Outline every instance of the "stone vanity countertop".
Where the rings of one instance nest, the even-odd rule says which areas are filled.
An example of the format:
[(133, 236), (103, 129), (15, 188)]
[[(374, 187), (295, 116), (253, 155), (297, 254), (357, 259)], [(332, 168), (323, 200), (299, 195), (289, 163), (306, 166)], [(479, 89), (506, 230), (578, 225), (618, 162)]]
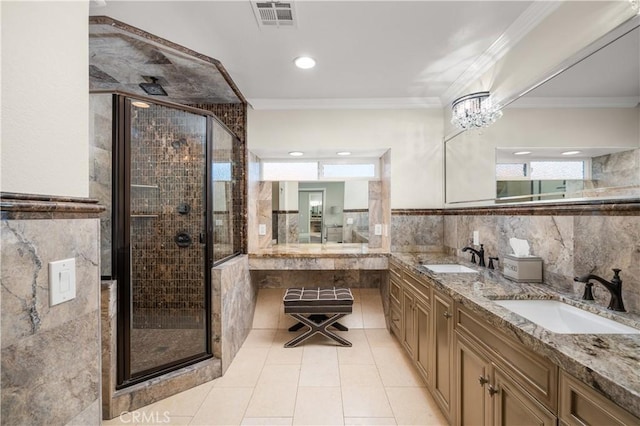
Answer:
[[(603, 393), (636, 416), (640, 417), (640, 334), (560, 334), (554, 333), (498, 305), (493, 301), (501, 299), (553, 299), (560, 300), (636, 328), (640, 328), (640, 316), (627, 313), (615, 313), (592, 302), (584, 302), (571, 295), (559, 292), (543, 284), (513, 282), (504, 278), (500, 272), (479, 267), (452, 256), (430, 253), (392, 253), (391, 258), (409, 268), (415, 273), (427, 276), (435, 282), (435, 287), (477, 314), (493, 326), (519, 341), (532, 350), (547, 357), (564, 370)], [(421, 264), (456, 263), (476, 269), (479, 273), (455, 273), (437, 274), (424, 269)]]
[(367, 244), (359, 243), (328, 243), (324, 244), (279, 244), (271, 247), (258, 250), (249, 254), (250, 258), (275, 258), (279, 257), (286, 258), (320, 258), (325, 257), (329, 258), (368, 257), (373, 257), (388, 258), (389, 252), (382, 249), (369, 248)]

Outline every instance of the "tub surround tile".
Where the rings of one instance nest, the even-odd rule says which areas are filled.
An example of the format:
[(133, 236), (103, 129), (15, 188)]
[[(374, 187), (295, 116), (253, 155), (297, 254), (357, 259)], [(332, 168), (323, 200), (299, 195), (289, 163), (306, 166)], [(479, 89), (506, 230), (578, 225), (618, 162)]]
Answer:
[(505, 298), (526, 299), (555, 298), (640, 329), (640, 316), (629, 313), (615, 313), (598, 304), (583, 304), (572, 294), (560, 292), (544, 284), (517, 283), (507, 280), (500, 273), (482, 268), (478, 274), (433, 274), (420, 267), (420, 263), (447, 263), (456, 262), (477, 268), (477, 266), (453, 257), (442, 254), (423, 254), (397, 253), (392, 257), (418, 274), (429, 276), (438, 288), (448, 294), (455, 300), (463, 304), (489, 323), (522, 343), (529, 348), (547, 357), (572, 375), (581, 379), (636, 415), (640, 417), (640, 373), (638, 369), (637, 351), (640, 346), (640, 335), (565, 335), (553, 333), (495, 304), (492, 300)]

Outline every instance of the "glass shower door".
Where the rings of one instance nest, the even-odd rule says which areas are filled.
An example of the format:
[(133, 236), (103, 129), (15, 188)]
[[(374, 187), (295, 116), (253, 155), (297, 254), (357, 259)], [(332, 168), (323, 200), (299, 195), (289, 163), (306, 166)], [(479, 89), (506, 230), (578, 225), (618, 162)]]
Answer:
[(147, 107), (137, 107), (128, 102), (130, 132), (128, 136), (129, 168), (129, 202), (128, 228), (129, 234), (129, 285), (123, 321), (125, 353), (125, 381), (151, 375), (183, 363), (207, 356), (207, 319), (206, 210), (206, 175), (207, 117), (166, 106), (151, 104)]

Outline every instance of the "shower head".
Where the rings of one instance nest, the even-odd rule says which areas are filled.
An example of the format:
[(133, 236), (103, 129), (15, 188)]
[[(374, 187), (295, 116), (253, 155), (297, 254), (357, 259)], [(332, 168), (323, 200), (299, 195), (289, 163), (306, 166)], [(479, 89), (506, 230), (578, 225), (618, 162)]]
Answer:
[(151, 83), (140, 83), (139, 85), (146, 93), (150, 95), (163, 96), (168, 96), (167, 92), (164, 89), (161, 85), (157, 83), (158, 78), (154, 77), (148, 77), (151, 81)]

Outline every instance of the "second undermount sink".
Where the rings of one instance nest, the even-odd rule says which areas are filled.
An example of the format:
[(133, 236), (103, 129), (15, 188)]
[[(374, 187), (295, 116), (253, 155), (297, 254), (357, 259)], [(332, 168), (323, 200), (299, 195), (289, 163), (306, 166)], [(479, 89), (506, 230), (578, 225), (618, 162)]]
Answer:
[(463, 265), (455, 264), (426, 264), (428, 265), (423, 265), (423, 267), (434, 273), (478, 273), (478, 271), (467, 267)]
[(564, 334), (640, 334), (640, 330), (628, 326), (556, 300), (496, 300), (495, 303), (555, 333)]

